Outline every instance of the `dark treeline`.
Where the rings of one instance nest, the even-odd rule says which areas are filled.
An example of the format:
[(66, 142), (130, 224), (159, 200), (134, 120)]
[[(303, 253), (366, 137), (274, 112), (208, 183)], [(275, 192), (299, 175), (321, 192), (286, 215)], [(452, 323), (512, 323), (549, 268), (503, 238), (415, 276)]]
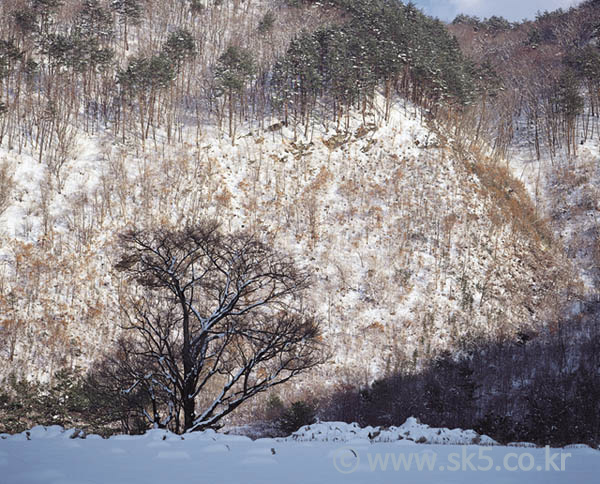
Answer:
[(600, 332), (596, 321), (586, 322), (566, 322), (538, 333), (522, 334), (515, 341), (484, 342), (456, 354), (443, 353), (431, 360), (421, 372), (400, 371), (394, 375), (377, 381), (367, 388), (357, 389), (342, 389), (323, 405), (320, 416), (326, 420), (356, 421), (364, 425), (399, 425), (411, 416), (415, 416), (431, 426), (473, 428), (503, 443), (523, 441), (560, 446), (573, 443), (586, 443), (594, 446), (600, 444)]

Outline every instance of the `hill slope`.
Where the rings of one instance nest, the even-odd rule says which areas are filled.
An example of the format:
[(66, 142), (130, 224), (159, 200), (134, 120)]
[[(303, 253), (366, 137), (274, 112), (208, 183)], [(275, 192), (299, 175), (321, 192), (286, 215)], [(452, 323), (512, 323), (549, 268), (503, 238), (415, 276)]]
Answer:
[(11, 361), (5, 368), (32, 374), (48, 373), (62, 365), (86, 364), (98, 356), (114, 336), (118, 313), (119, 278), (111, 269), (111, 243), (118, 232), (132, 225), (181, 224), (203, 217), (216, 217), (226, 229), (246, 228), (263, 235), (276, 246), (290, 251), (312, 268), (316, 281), (311, 302), (318, 312), (335, 355), (325, 373), (338, 381), (351, 373), (364, 382), (391, 370), (416, 364), (442, 348), (463, 345), (478, 338), (507, 337), (548, 320), (553, 309), (559, 308), (561, 289), (551, 282), (564, 278), (564, 266), (548, 235), (535, 224), (525, 190), (499, 165), (460, 154), (446, 138), (433, 132), (419, 118), (419, 109), (398, 104), (389, 122), (384, 122), (375, 105), (364, 123), (361, 115), (352, 119), (350, 131), (316, 128), (311, 139), (295, 139), (290, 131), (247, 133), (232, 142), (207, 129), (196, 146), (187, 143), (139, 155), (95, 137), (80, 137), (81, 155), (66, 166), (66, 184), (61, 194), (44, 187), (44, 167), (31, 157), (4, 150), (4, 157), (13, 165), (17, 196), (3, 216), (3, 290), (6, 338), (3, 357)]

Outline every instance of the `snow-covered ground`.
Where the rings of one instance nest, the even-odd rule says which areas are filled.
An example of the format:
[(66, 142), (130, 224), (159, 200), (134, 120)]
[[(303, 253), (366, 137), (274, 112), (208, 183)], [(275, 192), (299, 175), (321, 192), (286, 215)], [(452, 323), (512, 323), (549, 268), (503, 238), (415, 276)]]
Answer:
[[(25, 433), (12, 436), (3, 435), (0, 441), (0, 483), (5, 484), (36, 484), (207, 483), (303, 483), (402, 483), (480, 483), (484, 480), (487, 484), (520, 482), (535, 483), (596, 483), (600, 467), (600, 452), (585, 446), (573, 446), (564, 449), (534, 448), (524, 444), (511, 446), (418, 444), (407, 437), (386, 442), (379, 442), (372, 429), (360, 429), (355, 425), (339, 423), (322, 423), (303, 429), (287, 439), (261, 439), (254, 441), (242, 436), (218, 434), (211, 431), (179, 436), (160, 430), (152, 430), (142, 436), (115, 436), (106, 440), (92, 434), (83, 439), (72, 430), (66, 431), (59, 427), (37, 427)], [(471, 431), (431, 429), (410, 419), (398, 430), (420, 432), (431, 439), (439, 431), (453, 438), (453, 443), (477, 434)]]

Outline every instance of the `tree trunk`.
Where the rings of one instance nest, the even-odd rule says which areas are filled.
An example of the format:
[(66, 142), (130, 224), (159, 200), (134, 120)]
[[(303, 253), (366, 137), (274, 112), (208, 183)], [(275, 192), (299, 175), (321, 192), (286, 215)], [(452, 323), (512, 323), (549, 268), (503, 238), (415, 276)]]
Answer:
[[(229, 135), (231, 139), (233, 136), (232, 128), (233, 110), (233, 94), (231, 89), (230, 88), (228, 96), (229, 112)], [(232, 140), (232, 145), (233, 143), (233, 138)]]
[(186, 385), (185, 388), (186, 395), (183, 395), (183, 400), (184, 422), (184, 431), (186, 431), (193, 427), (196, 416), (195, 415), (195, 398), (187, 398), (193, 393), (186, 393), (189, 391), (193, 392), (193, 389), (188, 388), (189, 385)]
[(192, 352), (191, 343), (191, 337), (189, 319), (189, 311), (185, 294), (178, 288), (178, 294), (179, 302), (181, 306), (183, 315), (183, 346), (182, 350), (183, 372), (183, 377), (181, 401), (184, 414), (184, 431), (186, 431), (194, 426), (195, 414), (195, 385), (196, 381), (194, 373), (195, 369), (195, 364)]

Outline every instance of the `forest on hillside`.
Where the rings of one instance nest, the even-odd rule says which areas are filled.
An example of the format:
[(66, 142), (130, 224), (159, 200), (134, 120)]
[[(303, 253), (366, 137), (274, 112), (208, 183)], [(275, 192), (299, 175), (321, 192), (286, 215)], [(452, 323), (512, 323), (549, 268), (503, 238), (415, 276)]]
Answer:
[[(426, 16), (412, 4), (383, 0), (371, 1), (351, 0), (275, 2), (258, 18), (229, 27), (230, 20), (244, 14), (249, 4), (226, 1), (216, 9), (200, 0), (156, 4), (148, 0), (90, 1), (47, 0), (3, 1), (0, 55), (0, 78), (2, 83), (0, 143), (20, 151), (29, 145), (48, 164), (57, 184), (61, 184), (60, 172), (72, 149), (75, 124), (87, 133), (109, 132), (116, 137), (143, 145), (164, 131), (167, 144), (181, 141), (181, 128), (195, 122), (199, 131), (208, 119), (233, 137), (237, 124), (252, 119), (261, 125), (274, 119), (306, 132), (320, 117), (340, 122), (351, 107), (365, 110), (377, 89), (382, 89), (387, 99), (397, 95), (418, 104), (437, 117), (451, 117), (457, 133), (475, 143), (490, 140), (496, 153), (503, 155), (514, 138), (518, 120), (523, 119), (528, 138), (540, 157), (542, 146), (548, 146), (552, 155), (562, 147), (575, 155), (578, 142), (592, 137), (597, 129), (599, 67), (597, 2), (588, 1), (569, 11), (545, 12), (534, 21), (514, 24), (495, 16), (484, 21), (461, 14), (448, 26)], [(309, 23), (301, 18), (318, 9), (319, 21)]]
[[(15, 265), (3, 275), (0, 302), (2, 313), (0, 352), (8, 363), (18, 357), (20, 341), (37, 339), (26, 321), (44, 301), (45, 288), (53, 284), (75, 312), (86, 313), (86, 323), (122, 318), (123, 278), (108, 303), (84, 284), (97, 277), (98, 249), (91, 242), (111, 238), (95, 232), (100, 227), (122, 230), (157, 212), (167, 219), (172, 200), (141, 175), (139, 193), (118, 185), (133, 158), (170, 160), (155, 175), (185, 199), (192, 190), (180, 180), (194, 171), (190, 185), (204, 187), (178, 220), (206, 209), (209, 195), (226, 207), (232, 198), (196, 155), (195, 168), (184, 156), (209, 148), (204, 134), (214, 131), (231, 146), (254, 135), (260, 143), (289, 129), (296, 168), (323, 130), (334, 129), (337, 134), (322, 141), (331, 152), (376, 130), (373, 112), (386, 122), (400, 105), (429, 128), (449, 157), (460, 159), (485, 199), (498, 208), (497, 224), (509, 227), (516, 263), (531, 271), (519, 291), (533, 300), (521, 305), (518, 325), (503, 324), (504, 314), (484, 314), (498, 325), (483, 337), (468, 326), (469, 318), (488, 303), (492, 277), (504, 270), (499, 263), (475, 281), (462, 274), (452, 298), (465, 320), (444, 314), (452, 347), (436, 346), (434, 316), (424, 311), (415, 318), (417, 351), (386, 355), (389, 364), (378, 379), (320, 383), (266, 395), (268, 386), (255, 387), (262, 399), (250, 412), (260, 416), (262, 433), (281, 434), (318, 418), (391, 426), (413, 415), (432, 425), (473, 428), (502, 442), (521, 440), (560, 445), (577, 441), (600, 443), (600, 337), (596, 313), (600, 271), (592, 270), (587, 291), (582, 290), (572, 266), (551, 267), (563, 249), (554, 234), (575, 209), (595, 208), (593, 200), (574, 208), (554, 203), (549, 211), (527, 200), (526, 190), (509, 175), (506, 165), (517, 149), (529, 150), (538, 161), (562, 168), (555, 188), (569, 192), (580, 179), (560, 163), (576, 160), (583, 147), (600, 141), (600, 2), (589, 0), (566, 11), (540, 13), (535, 20), (513, 24), (497, 16), (485, 20), (460, 14), (449, 26), (424, 14), (412, 4), (391, 0), (283, 0), (259, 2), (235, 0), (4, 0), (0, 8), (0, 102), (0, 214), (21, 197), (8, 157), (26, 154), (46, 170), (38, 206), (30, 212), (42, 222), (26, 227), (15, 239)], [(137, 433), (157, 423), (177, 430), (187, 403), (173, 398), (168, 382), (160, 390), (117, 378), (100, 365), (87, 374), (74, 364), (83, 349), (61, 324), (70, 310), (40, 316), (59, 357), (48, 382), (36, 382), (17, 372), (6, 376), (0, 394), (0, 430), (18, 432), (34, 423), (75, 425), (110, 433), (121, 431)], [(104, 151), (98, 158), (110, 168), (94, 195), (77, 197), (65, 223), (53, 216), (49, 201), (66, 193), (70, 164), (80, 156), (79, 139), (99, 138)], [(296, 222), (296, 240), (306, 236), (309, 258), (320, 240), (315, 215), (321, 188), (333, 176), (323, 164), (315, 175), (304, 207), (306, 222)], [(600, 260), (595, 234), (572, 240), (566, 252), (583, 252), (592, 266)], [(443, 241), (459, 217), (450, 210), (436, 225), (435, 251), (451, 253)], [(66, 274), (79, 273), (83, 298), (76, 284), (62, 284), (52, 267), (43, 265), (51, 258)], [(313, 326), (286, 321), (303, 335), (295, 343), (318, 338)], [(378, 283), (360, 291), (361, 303), (376, 305)], [(409, 269), (393, 272), (399, 287), (416, 284)], [(319, 359), (307, 352), (303, 367), (284, 367), (291, 372), (313, 368)], [(210, 411), (201, 425), (217, 428), (234, 407), (213, 420)], [(98, 325), (98, 347), (116, 335)], [(434, 173), (439, 160), (422, 155), (422, 165)], [(413, 245), (430, 243), (417, 231), (409, 236)], [(384, 217), (369, 211), (374, 233)], [(537, 266), (518, 257), (527, 246)], [(484, 218), (474, 209), (464, 226)], [(260, 233), (262, 223), (255, 216), (248, 225)], [(181, 161), (168, 159), (176, 150), (182, 151)], [(347, 193), (361, 192), (345, 180)], [(392, 197), (371, 191), (365, 197)], [(427, 218), (425, 208), (411, 218)], [(368, 159), (371, 144), (360, 148)], [(384, 325), (368, 322), (371, 332)], [(125, 382), (137, 391), (123, 393)], [(237, 424), (249, 417), (240, 410)], [(108, 241), (102, 250), (117, 251)], [(415, 141), (425, 151), (429, 142)], [(496, 259), (496, 248), (485, 249)], [(57, 229), (65, 224), (68, 237)], [(286, 154), (272, 163), (285, 163)]]

